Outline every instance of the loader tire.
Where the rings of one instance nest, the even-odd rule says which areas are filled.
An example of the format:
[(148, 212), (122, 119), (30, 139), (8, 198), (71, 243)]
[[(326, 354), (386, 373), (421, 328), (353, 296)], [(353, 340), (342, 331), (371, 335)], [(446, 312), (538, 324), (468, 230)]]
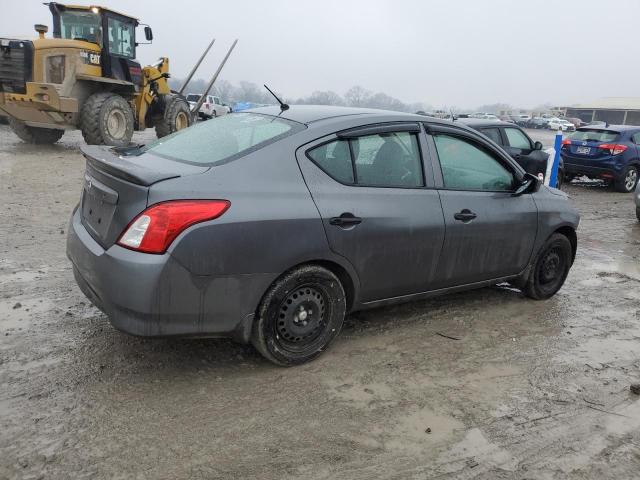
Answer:
[(64, 135), (64, 130), (43, 128), (41, 128), (28, 126), (23, 122), (9, 117), (9, 125), (13, 132), (22, 140), (27, 143), (34, 144), (52, 144), (58, 141)]
[(161, 138), (182, 129), (190, 126), (193, 122), (193, 118), (191, 114), (188, 102), (180, 96), (176, 95), (167, 95), (165, 99), (165, 108), (163, 116), (156, 123), (155, 128), (157, 137)]
[(106, 92), (104, 93), (96, 93), (90, 96), (81, 108), (79, 126), (86, 144), (93, 145), (127, 146), (131, 140), (134, 128), (134, 119), (133, 112), (128, 102), (120, 95), (113, 93)]

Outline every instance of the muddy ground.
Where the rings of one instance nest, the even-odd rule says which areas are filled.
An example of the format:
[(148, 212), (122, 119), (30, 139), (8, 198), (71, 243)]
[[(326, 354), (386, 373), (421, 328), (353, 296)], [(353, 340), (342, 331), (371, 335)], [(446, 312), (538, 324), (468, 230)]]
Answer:
[(628, 479), (640, 477), (640, 397), (629, 393), (629, 383), (640, 381), (640, 225), (635, 218), (632, 197), (589, 184), (575, 184), (565, 188), (582, 214), (577, 259), (564, 288), (549, 301), (535, 302), (508, 288), (496, 287), (351, 315), (334, 347), (316, 362), (288, 370), (271, 366), (250, 348), (222, 340), (142, 340), (116, 332), (101, 313), (87, 302), (76, 286), (64, 251), (67, 220), (79, 197), (83, 168), (79, 134), (68, 134), (55, 146), (22, 145), (0, 124), (0, 478), (296, 479), (424, 479), (428, 478), (499, 479)]

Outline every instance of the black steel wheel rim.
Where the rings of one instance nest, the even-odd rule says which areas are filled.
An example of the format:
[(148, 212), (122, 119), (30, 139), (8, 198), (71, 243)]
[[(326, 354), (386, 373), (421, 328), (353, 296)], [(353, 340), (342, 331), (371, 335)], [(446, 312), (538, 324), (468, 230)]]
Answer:
[(565, 268), (565, 260), (562, 249), (558, 247), (552, 247), (546, 251), (540, 262), (538, 269), (538, 279), (540, 286), (546, 290), (551, 290), (556, 287), (563, 277)]
[(323, 333), (327, 324), (328, 309), (328, 295), (320, 285), (301, 285), (290, 291), (280, 304), (278, 309), (275, 328), (278, 341), (283, 348), (292, 351), (303, 351), (313, 344)]

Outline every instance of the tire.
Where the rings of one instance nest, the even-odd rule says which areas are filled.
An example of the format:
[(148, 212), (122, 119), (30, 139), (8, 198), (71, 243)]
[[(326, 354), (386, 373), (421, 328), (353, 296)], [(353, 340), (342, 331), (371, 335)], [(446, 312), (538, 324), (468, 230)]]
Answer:
[(336, 276), (327, 269), (314, 265), (307, 265), (293, 270), (285, 274), (270, 287), (260, 303), (252, 330), (251, 341), (254, 346), (266, 359), (279, 366), (296, 366), (312, 360), (325, 351), (341, 330), (346, 312), (346, 300), (343, 286)]
[(64, 135), (64, 130), (43, 128), (27, 126), (24, 122), (12, 118), (8, 118), (9, 125), (13, 132), (22, 140), (27, 143), (34, 144), (52, 144), (58, 141)]
[(193, 122), (193, 118), (187, 101), (183, 98), (177, 95), (166, 95), (165, 100), (165, 107), (163, 117), (157, 121), (155, 128), (157, 137), (161, 138), (182, 129), (190, 126)]
[(569, 173), (565, 173), (564, 175), (563, 173), (563, 183), (569, 184), (575, 177), (575, 175)]
[(79, 126), (86, 144), (93, 145), (126, 146), (131, 142), (134, 128), (134, 117), (131, 107), (125, 98), (115, 93), (105, 92), (92, 94), (85, 102), (80, 112)]
[(615, 180), (614, 187), (616, 191), (624, 193), (629, 193), (634, 191), (637, 185), (640, 174), (639, 170), (637, 166), (631, 165), (626, 168), (624, 172), (620, 177)]
[(548, 299), (560, 290), (565, 281), (573, 261), (573, 255), (571, 243), (567, 237), (561, 234), (555, 233), (549, 237), (536, 256), (535, 261), (531, 264), (522, 288), (522, 292), (528, 297), (538, 300)]

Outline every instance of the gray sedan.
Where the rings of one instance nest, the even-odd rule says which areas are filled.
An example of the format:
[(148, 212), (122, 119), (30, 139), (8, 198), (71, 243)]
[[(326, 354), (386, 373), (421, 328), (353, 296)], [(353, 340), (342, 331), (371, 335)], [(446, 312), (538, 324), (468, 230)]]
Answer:
[(280, 365), (298, 365), (319, 356), (339, 333), (347, 312), (509, 281), (533, 299), (548, 299), (562, 287), (576, 254), (578, 215), (563, 192), (545, 187), (484, 136), (463, 125), (416, 115), (373, 110), (295, 105), (284, 112), (277, 107), (265, 107), (204, 122), (145, 146), (123, 148), (83, 147), (87, 163), (82, 198), (71, 219), (67, 247), (77, 283), (88, 298), (105, 312), (116, 329), (138, 336), (226, 336), (251, 343), (269, 360)]

